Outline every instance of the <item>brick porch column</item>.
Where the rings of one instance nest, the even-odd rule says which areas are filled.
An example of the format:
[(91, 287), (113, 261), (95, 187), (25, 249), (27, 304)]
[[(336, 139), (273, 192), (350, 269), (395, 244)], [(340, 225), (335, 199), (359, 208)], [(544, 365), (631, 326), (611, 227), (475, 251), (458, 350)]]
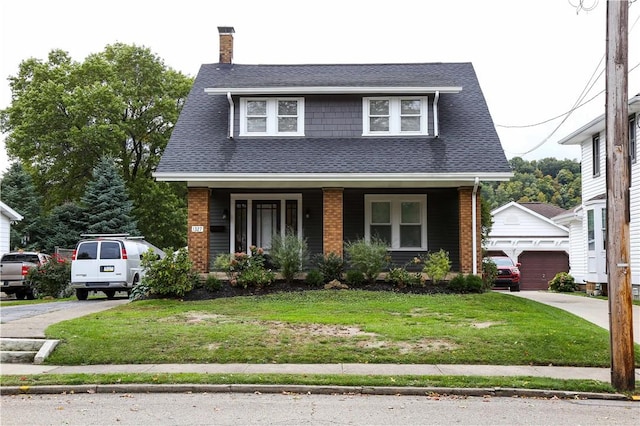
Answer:
[[(473, 187), (464, 187), (459, 189), (459, 233), (460, 271), (464, 274), (469, 274), (473, 272), (473, 250), (472, 246), (473, 242), (472, 221), (472, 199)], [(480, 197), (477, 195), (476, 216), (476, 245), (475, 249), (477, 254), (477, 271), (479, 275), (482, 270), (481, 230), (481, 214)]]
[(195, 269), (200, 273), (207, 273), (209, 270), (209, 240), (210, 234), (209, 230), (210, 218), (209, 208), (210, 204), (210, 192), (208, 188), (188, 188), (188, 242), (189, 256), (194, 265)]
[(333, 252), (341, 257), (343, 256), (343, 188), (323, 188), (323, 253), (327, 255)]

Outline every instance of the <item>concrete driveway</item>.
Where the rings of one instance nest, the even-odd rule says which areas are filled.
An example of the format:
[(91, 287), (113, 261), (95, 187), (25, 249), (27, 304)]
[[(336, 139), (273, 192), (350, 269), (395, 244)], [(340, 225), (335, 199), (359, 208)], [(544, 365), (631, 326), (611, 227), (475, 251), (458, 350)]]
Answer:
[(84, 301), (70, 301), (19, 305), (2, 307), (0, 311), (0, 338), (45, 338), (44, 331), (50, 325), (63, 321), (76, 318), (109, 309), (129, 302), (128, 298), (110, 300), (106, 299), (91, 299)]
[[(586, 297), (573, 294), (542, 291), (522, 291), (507, 293), (510, 295), (524, 298), (549, 305), (572, 313), (609, 331), (609, 310), (608, 301), (590, 297)], [(633, 305), (633, 332), (634, 342), (640, 344), (640, 306)]]

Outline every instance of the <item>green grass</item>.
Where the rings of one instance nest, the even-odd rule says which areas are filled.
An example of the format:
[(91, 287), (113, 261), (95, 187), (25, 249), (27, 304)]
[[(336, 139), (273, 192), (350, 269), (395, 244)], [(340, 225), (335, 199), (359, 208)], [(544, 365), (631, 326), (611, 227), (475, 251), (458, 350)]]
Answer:
[(189, 373), (171, 374), (49, 374), (25, 376), (0, 376), (0, 386), (22, 386), (27, 393), (30, 386), (57, 385), (138, 384), (249, 384), (310, 385), (339, 386), (377, 386), (467, 388), (487, 388), (492, 387), (530, 389), (542, 389), (562, 391), (609, 393), (616, 392), (610, 384), (592, 380), (564, 380), (538, 377), (468, 376), (412, 376), (408, 375), (392, 376), (328, 375), (255, 374), (193, 374)]
[[(475, 295), (412, 295), (381, 292), (321, 290), (254, 297), (241, 297), (191, 302), (172, 300), (153, 300), (132, 303), (77, 319), (55, 324), (46, 330), (47, 337), (62, 340), (47, 362), (54, 365), (156, 363), (359, 363), (541, 365), (608, 367), (610, 351), (607, 331), (562, 310), (517, 297), (493, 292)], [(636, 364), (640, 366), (640, 351), (636, 344)]]

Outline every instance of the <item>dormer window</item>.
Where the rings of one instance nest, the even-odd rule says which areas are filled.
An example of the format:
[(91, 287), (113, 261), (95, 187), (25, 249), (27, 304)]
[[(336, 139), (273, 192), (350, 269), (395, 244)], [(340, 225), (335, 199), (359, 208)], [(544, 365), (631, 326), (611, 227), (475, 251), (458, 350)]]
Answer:
[(240, 136), (304, 136), (304, 98), (241, 98), (240, 103)]
[(363, 135), (424, 135), (428, 134), (427, 123), (427, 113), (428, 99), (425, 97), (368, 97), (363, 99)]

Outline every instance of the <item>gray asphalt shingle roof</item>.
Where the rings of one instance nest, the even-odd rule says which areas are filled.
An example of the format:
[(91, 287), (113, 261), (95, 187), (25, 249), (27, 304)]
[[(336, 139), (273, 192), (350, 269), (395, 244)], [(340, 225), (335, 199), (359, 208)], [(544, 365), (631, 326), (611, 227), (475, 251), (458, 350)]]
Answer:
[[(286, 65), (204, 64), (200, 70), (157, 169), (158, 173), (417, 173), (511, 173), (510, 168), (501, 145), (473, 67), (471, 63), (424, 63), (418, 64)], [(392, 87), (409, 86), (442, 87), (461, 86), (462, 92), (441, 94), (439, 102), (439, 139), (432, 136), (420, 137), (278, 138), (228, 138), (229, 103), (225, 95), (211, 95), (204, 92), (205, 88), (279, 87), (281, 86), (369, 86)]]

